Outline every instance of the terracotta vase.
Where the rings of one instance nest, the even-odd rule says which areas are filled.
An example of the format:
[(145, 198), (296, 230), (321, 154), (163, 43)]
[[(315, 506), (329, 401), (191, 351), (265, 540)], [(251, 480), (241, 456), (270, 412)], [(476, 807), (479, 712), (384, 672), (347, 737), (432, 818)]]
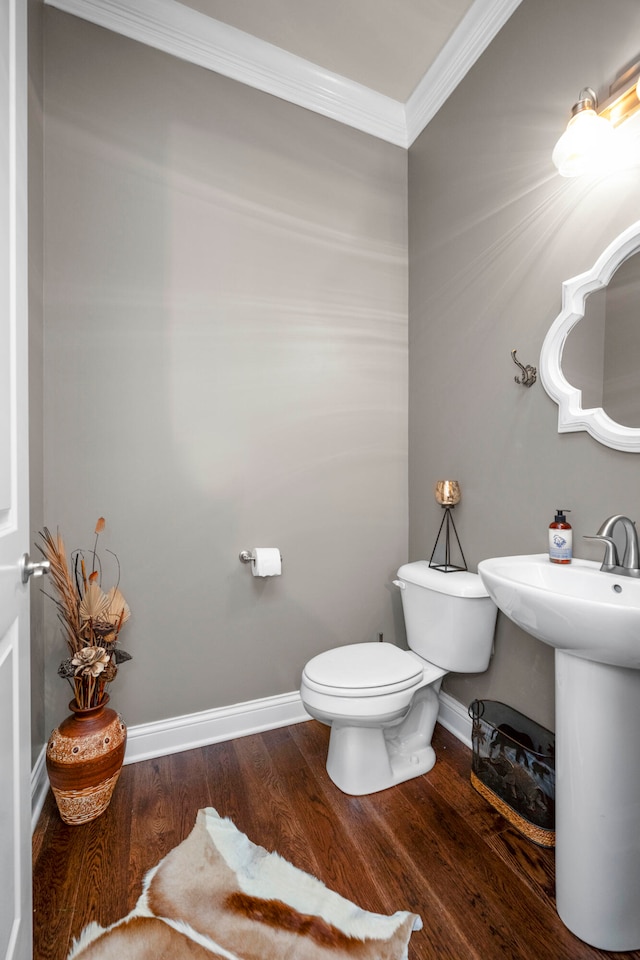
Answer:
[(46, 750), (46, 768), (61, 818), (65, 823), (74, 825), (90, 822), (102, 814), (108, 806), (122, 768), (126, 743), (126, 727), (121, 717), (107, 705), (109, 700), (107, 695), (102, 704), (96, 707), (85, 709), (78, 708), (75, 699), (68, 705), (72, 713), (51, 733)]

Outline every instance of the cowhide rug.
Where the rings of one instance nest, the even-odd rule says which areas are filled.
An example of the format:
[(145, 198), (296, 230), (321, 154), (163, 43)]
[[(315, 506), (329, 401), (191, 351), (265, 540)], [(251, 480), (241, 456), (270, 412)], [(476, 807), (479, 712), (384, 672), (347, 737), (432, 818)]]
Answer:
[(411, 932), (423, 926), (418, 915), (400, 910), (391, 916), (369, 913), (328, 889), (315, 877), (304, 873), (279, 856), (252, 843), (229, 819), (222, 819), (214, 808), (200, 809), (193, 832), (146, 875), (142, 893), (134, 910), (125, 918), (105, 929), (92, 922), (73, 945), (68, 960), (406, 960)]

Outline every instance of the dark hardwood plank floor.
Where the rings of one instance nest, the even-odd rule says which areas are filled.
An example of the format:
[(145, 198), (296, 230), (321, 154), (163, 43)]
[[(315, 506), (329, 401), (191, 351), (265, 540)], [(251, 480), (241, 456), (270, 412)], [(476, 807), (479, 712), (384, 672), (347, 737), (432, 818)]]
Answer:
[(108, 812), (92, 824), (68, 827), (59, 819), (51, 793), (47, 798), (34, 837), (34, 960), (64, 960), (74, 939), (92, 919), (105, 926), (124, 916), (137, 902), (144, 874), (191, 831), (198, 808), (212, 805), (257, 843), (280, 854), (363, 908), (387, 914), (405, 908), (421, 914), (425, 927), (411, 936), (409, 960), (605, 960), (640, 960), (640, 953), (610, 953), (588, 947), (564, 928), (554, 909), (554, 855), (523, 838), (475, 792), (469, 781), (471, 752), (438, 724), (433, 742), (439, 760), (431, 773), (370, 797), (346, 797), (330, 782), (325, 769), (328, 729), (315, 721), (310, 722), (124, 767)]

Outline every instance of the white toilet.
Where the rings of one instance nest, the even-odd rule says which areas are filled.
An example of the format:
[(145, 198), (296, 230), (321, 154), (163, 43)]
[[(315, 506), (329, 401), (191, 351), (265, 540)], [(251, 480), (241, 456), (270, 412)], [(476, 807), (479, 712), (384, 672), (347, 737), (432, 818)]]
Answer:
[(402, 650), (391, 643), (358, 643), (337, 648), (312, 657), (303, 670), (300, 694), (308, 714), (331, 727), (327, 766), (328, 775), (344, 794), (363, 795), (379, 791), (429, 771), (436, 761), (431, 741), (439, 709), (438, 695), (443, 677), (448, 672), (477, 673), (487, 670), (491, 654), (497, 610), (477, 574), (466, 572), (443, 573), (430, 567), (425, 560), (402, 565), (394, 582), (402, 591), (402, 600), (409, 651)]

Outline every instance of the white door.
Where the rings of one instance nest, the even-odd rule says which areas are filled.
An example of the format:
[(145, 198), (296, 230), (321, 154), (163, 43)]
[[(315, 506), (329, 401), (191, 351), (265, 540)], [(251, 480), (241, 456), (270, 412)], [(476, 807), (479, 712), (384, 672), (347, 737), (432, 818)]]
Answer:
[(22, 583), (18, 560), (28, 548), (27, 377), (27, 220), (26, 197), (27, 180), (26, 133), (26, 0), (0, 0), (0, 959), (27, 960), (31, 955), (30, 763), (30, 705), (28, 587)]

